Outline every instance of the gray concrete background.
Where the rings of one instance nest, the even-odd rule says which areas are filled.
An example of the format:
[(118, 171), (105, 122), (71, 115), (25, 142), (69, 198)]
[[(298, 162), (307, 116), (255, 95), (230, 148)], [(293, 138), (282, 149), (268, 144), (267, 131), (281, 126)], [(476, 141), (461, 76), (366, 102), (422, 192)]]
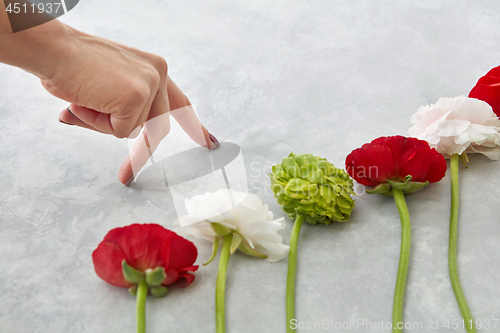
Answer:
[[(291, 152), (310, 153), (324, 157), (342, 168), (348, 152), (379, 136), (406, 135), (411, 115), (422, 105), (436, 102), (439, 97), (465, 95), (490, 68), (500, 65), (500, 4), (496, 1), (158, 1), (87, 1), (82, 1), (61, 20), (82, 30), (165, 56), (169, 64), (170, 75), (192, 100), (204, 124), (220, 141), (234, 142), (241, 147), (250, 191), (261, 196), (278, 218), (284, 216), (269, 189), (267, 170)], [(58, 123), (58, 113), (68, 105), (45, 92), (36, 78), (16, 68), (0, 65), (0, 332), (133, 332), (135, 328), (135, 301), (126, 291), (106, 284), (95, 275), (90, 255), (110, 228), (149, 221), (170, 227), (177, 216), (170, 197), (163, 192), (123, 186), (117, 180), (118, 169), (128, 152), (128, 142)], [(328, 226), (304, 226), (300, 237), (297, 288), (297, 314), (299, 322), (331, 321), (335, 323), (363, 320), (374, 324), (390, 321), (400, 242), (400, 221), (392, 198), (364, 195), (359, 196), (350, 222)], [(470, 169), (460, 168), (459, 267), (464, 290), (475, 319), (500, 319), (499, 164), (481, 156), (471, 156)], [(410, 329), (406, 332), (446, 332), (446, 320), (462, 320), (448, 279), (447, 258), (450, 179), (448, 175), (441, 181), (407, 198), (413, 227), (411, 261), (406, 294), (405, 321), (422, 324), (424, 329)], [(231, 257), (227, 288), (227, 332), (283, 332), (285, 323), (285, 286), (287, 262), (269, 263), (238, 253)], [(214, 332), (214, 296), (217, 262), (200, 269), (193, 284), (185, 290), (174, 287), (164, 299), (147, 298), (148, 332)], [(175, 126), (158, 153), (166, 155), (195, 145)], [(210, 256), (211, 244), (196, 239), (201, 264)], [(336, 332), (389, 332), (360, 326), (356, 329), (320, 330)], [(282, 234), (288, 244), (292, 226), (290, 220)], [(440, 325), (438, 330), (428, 328), (430, 320)], [(484, 329), (480, 332), (500, 332), (500, 322), (495, 329)]]

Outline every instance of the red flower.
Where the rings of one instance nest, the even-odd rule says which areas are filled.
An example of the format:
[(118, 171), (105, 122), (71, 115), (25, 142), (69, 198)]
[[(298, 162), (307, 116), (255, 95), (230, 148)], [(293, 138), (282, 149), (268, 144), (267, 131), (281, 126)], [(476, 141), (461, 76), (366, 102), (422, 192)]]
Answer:
[(484, 76), (479, 79), (476, 85), (469, 94), (469, 97), (478, 99), (487, 102), (492, 108), (495, 114), (500, 117), (500, 66), (492, 69)]
[(114, 229), (109, 232), (92, 255), (95, 270), (98, 276), (114, 286), (128, 288), (134, 285), (125, 279), (122, 269), (122, 261), (125, 260), (128, 265), (138, 271), (144, 273), (148, 270), (154, 270), (160, 266), (164, 269), (166, 276), (161, 285), (166, 286), (185, 278), (187, 287), (194, 279), (194, 275), (188, 272), (195, 272), (199, 267), (193, 265), (197, 257), (197, 250), (193, 243), (179, 236), (175, 233), (157, 224), (134, 224), (129, 226)]
[(404, 182), (409, 174), (412, 178), (411, 181), (421, 183), (429, 182), (431, 183), (439, 181), (444, 177), (446, 169), (446, 163), (444, 157), (434, 149), (430, 147), (426, 141), (419, 140), (415, 138), (408, 138), (401, 136), (393, 136), (391, 137), (382, 137), (374, 140), (353, 151), (347, 156), (346, 163), (346, 169), (350, 176), (363, 185), (370, 185), (374, 186), (385, 183), (389, 180), (399, 182)]

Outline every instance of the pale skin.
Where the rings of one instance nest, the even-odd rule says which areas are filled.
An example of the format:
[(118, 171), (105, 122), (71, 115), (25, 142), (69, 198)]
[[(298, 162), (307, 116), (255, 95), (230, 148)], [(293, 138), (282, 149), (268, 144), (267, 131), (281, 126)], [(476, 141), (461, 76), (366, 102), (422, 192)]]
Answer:
[(0, 62), (20, 68), (40, 78), (43, 87), (51, 94), (70, 103), (70, 112), (64, 109), (59, 116), (59, 121), (65, 124), (74, 125), (121, 138), (138, 136), (140, 128), (144, 128), (136, 144), (119, 169), (119, 179), (124, 185), (129, 185), (161, 141), (168, 133), (170, 128), (169, 115), (173, 115), (189, 136), (199, 144), (213, 149), (219, 146), (218, 140), (202, 126), (192, 108), (189, 100), (168, 75), (167, 62), (160, 56), (99, 37), (81, 32), (57, 20), (51, 21), (36, 27), (15, 33), (12, 32), (3, 1), (0, 1)]

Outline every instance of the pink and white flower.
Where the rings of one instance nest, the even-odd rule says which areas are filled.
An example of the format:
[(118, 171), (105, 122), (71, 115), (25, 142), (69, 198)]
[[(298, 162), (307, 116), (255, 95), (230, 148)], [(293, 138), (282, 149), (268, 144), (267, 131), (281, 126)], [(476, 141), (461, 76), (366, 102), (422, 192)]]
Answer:
[(427, 141), (431, 147), (435, 149), (446, 157), (456, 154), (469, 153), (481, 153), (493, 160), (498, 160), (500, 156), (500, 121), (491, 108), (486, 102), (476, 99), (462, 96), (451, 98), (441, 98), (434, 104), (423, 106), (411, 117), (411, 121), (414, 126), (408, 130), (410, 135), (419, 139)]

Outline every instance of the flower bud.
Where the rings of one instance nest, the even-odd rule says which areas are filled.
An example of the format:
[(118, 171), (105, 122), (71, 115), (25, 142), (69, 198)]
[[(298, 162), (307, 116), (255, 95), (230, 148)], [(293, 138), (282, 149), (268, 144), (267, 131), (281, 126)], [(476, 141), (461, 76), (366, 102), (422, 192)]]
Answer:
[(306, 221), (313, 225), (319, 223), (329, 224), (335, 221), (344, 222), (348, 220), (355, 203), (350, 195), (354, 195), (353, 188), (353, 181), (345, 171), (337, 168), (325, 159), (309, 154), (291, 154), (287, 157), (282, 159), (282, 163), (274, 166), (270, 175), (273, 192), (279, 203), (290, 219), (295, 220), (298, 214), (304, 215)]

